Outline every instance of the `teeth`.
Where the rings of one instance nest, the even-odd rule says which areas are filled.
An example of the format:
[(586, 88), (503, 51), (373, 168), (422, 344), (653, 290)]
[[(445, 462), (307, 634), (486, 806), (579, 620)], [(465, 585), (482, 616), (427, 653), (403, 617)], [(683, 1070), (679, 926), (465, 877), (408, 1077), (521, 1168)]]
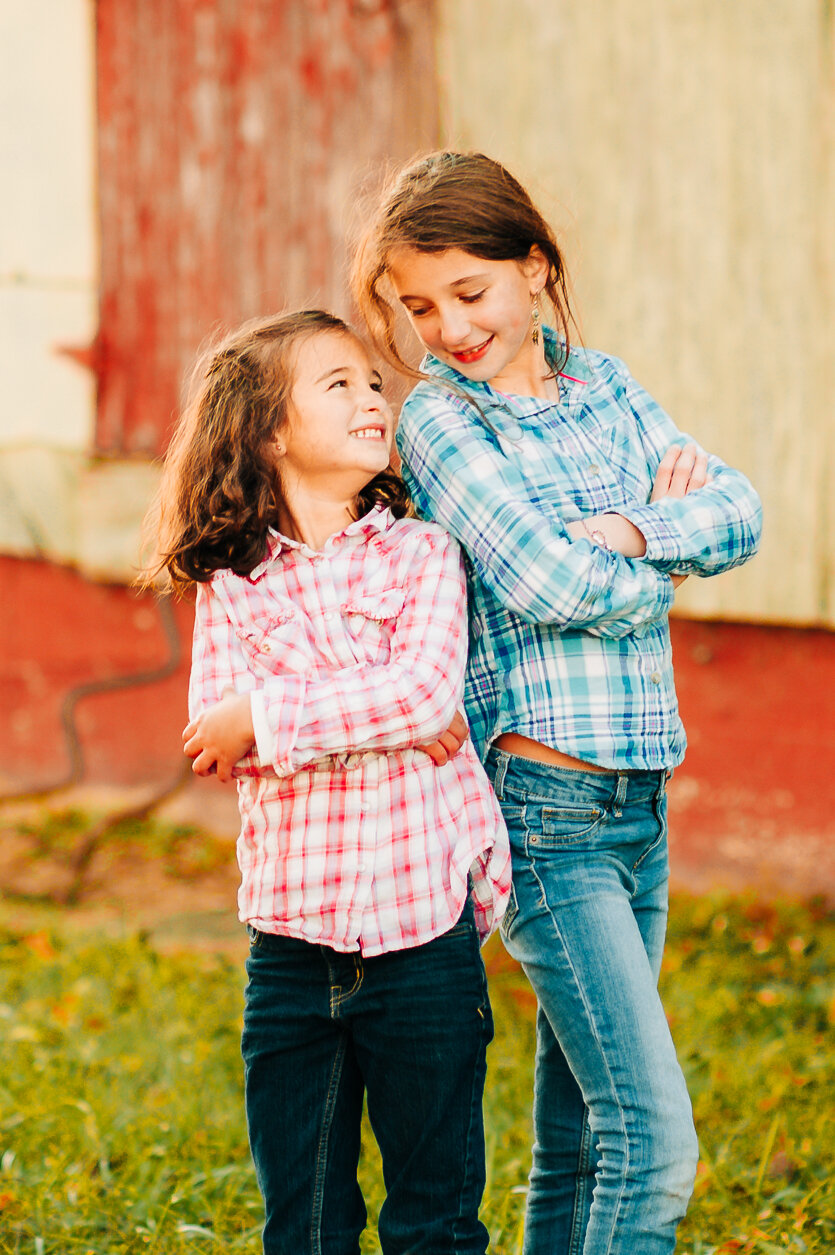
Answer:
[(383, 434), (380, 429), (371, 428), (367, 429), (362, 429), (356, 432), (352, 433), (356, 438), (366, 439), (367, 438), (380, 438)]

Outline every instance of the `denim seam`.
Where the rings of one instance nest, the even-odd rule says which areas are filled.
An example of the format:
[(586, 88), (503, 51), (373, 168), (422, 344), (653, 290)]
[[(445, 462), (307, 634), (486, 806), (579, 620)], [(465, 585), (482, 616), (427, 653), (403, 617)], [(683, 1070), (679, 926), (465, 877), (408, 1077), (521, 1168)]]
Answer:
[[(458, 1230), (465, 1213), (465, 1194), (471, 1185), (472, 1171), (472, 1146), (474, 1125), (477, 1118), (474, 1114), (477, 1108), (481, 1109), (483, 1099), (482, 1092), (476, 1093), (478, 1086), (477, 1068), (473, 1068), (470, 1094), (469, 1115), (464, 1156), (464, 1166), (458, 1200), (458, 1214), (453, 1223), (453, 1236), (457, 1239), (459, 1235)], [(482, 1000), (478, 1010), (482, 1021), (481, 1032), (485, 1052), (487, 1047), (487, 1022), (483, 1008), (488, 1004), (489, 996), (487, 985), (486, 973), (482, 972), (481, 978), (482, 988)], [(477, 942), (477, 947), (480, 955), (480, 946)]]
[(353, 959), (355, 967), (355, 979), (351, 988), (346, 991), (342, 991), (341, 986), (335, 983), (331, 983), (329, 992), (330, 1012), (332, 1018), (336, 1017), (343, 1002), (355, 994), (362, 985), (364, 978), (364, 969), (360, 958), (355, 955)]
[(578, 1173), (575, 1194), (575, 1203), (569, 1242), (568, 1255), (582, 1255), (582, 1247), (585, 1235), (582, 1226), (585, 1213), (585, 1201), (588, 1188), (588, 1175), (591, 1162), (592, 1136), (587, 1106), (585, 1110), (578, 1163)]
[(667, 832), (667, 825), (666, 820), (662, 820), (660, 812), (660, 807), (661, 797), (657, 796), (653, 802), (653, 809), (659, 828), (659, 832), (657, 837), (643, 852), (636, 862), (633, 864), (632, 871), (636, 871), (645, 858), (659, 846), (665, 837)]
[[(540, 888), (541, 900), (547, 910), (556, 934), (559, 939), (573, 978), (575, 990), (583, 1005), (590, 1025), (597, 1031), (594, 1014), (575, 970), (554, 912), (549, 903), (545, 886), (537, 872), (533, 860), (531, 860), (531, 870)], [(620, 1177), (620, 1188), (613, 1211), (613, 1220), (605, 1251), (601, 1251), (600, 1255), (607, 1255), (615, 1238), (619, 1217), (622, 1209), (623, 1195), (631, 1166), (630, 1159), (630, 1142), (623, 1115), (623, 1108), (618, 1101), (617, 1106), (621, 1121), (621, 1132), (625, 1155), (625, 1162)], [(617, 1094), (617, 1089), (607, 1059), (602, 1056), (612, 1094)]]
[(316, 1164), (313, 1187), (310, 1234), (311, 1244), (311, 1255), (321, 1255), (321, 1226), (323, 1209), (325, 1180), (327, 1172), (327, 1154), (334, 1111), (344, 1060), (346, 1047), (344, 1041), (340, 1041), (334, 1059), (325, 1102), (316, 1159)]

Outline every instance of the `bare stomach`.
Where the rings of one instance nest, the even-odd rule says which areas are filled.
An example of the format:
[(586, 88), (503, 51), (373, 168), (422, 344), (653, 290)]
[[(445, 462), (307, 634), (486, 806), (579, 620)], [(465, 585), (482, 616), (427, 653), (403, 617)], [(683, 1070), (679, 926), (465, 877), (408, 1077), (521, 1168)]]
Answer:
[(506, 753), (563, 768), (598, 773), (610, 773), (611, 769), (571, 756), (518, 733), (504, 733), (493, 742), (495, 746)]

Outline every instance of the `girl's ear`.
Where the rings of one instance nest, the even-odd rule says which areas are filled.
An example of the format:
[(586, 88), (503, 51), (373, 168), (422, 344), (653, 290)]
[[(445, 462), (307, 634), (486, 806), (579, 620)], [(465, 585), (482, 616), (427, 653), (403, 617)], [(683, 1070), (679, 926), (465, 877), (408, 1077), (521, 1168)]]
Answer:
[(521, 264), (523, 272), (531, 285), (531, 294), (536, 295), (543, 288), (548, 277), (549, 265), (547, 258), (538, 245), (534, 244), (531, 248), (528, 255)]

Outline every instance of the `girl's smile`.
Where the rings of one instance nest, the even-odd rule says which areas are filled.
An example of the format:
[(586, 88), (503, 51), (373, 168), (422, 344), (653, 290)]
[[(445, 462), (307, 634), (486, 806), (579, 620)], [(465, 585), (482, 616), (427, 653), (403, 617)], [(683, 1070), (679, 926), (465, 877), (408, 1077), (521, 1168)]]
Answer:
[(483, 259), (458, 248), (428, 253), (406, 245), (394, 248), (389, 254), (387, 269), (392, 285), (421, 342), (435, 356), (453, 366), (474, 381), (490, 381), (505, 390), (537, 395), (546, 371), (543, 346), (533, 344), (530, 334), (533, 300), (544, 284), (548, 269), (544, 256), (535, 248), (524, 261)]
[(470, 364), (478, 361), (485, 356), (493, 342), (494, 338), (492, 335), (481, 345), (473, 348), (457, 352), (452, 354), (460, 364)]

